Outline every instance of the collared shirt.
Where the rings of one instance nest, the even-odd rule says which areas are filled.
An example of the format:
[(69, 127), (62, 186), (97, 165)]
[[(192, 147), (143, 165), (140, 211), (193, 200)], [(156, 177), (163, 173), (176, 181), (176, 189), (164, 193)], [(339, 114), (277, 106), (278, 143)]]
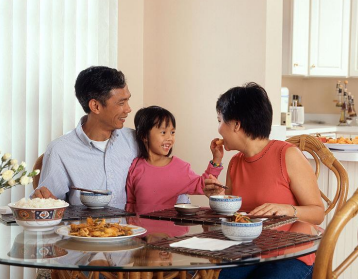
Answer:
[(112, 191), (112, 198), (109, 205), (124, 208), (126, 201), (125, 185), (129, 168), (133, 160), (138, 154), (138, 148), (135, 139), (135, 131), (131, 129), (127, 128), (118, 129), (113, 131), (108, 143), (105, 152), (96, 147), (92, 140), (87, 137), (82, 128), (83, 124), (88, 117), (84, 116), (75, 129), (50, 143), (45, 153), (43, 161), (43, 166), (39, 183), (39, 187), (46, 186), (57, 198), (66, 200), (73, 205), (80, 205), (80, 191), (70, 190), (72, 186), (89, 189), (106, 189)]

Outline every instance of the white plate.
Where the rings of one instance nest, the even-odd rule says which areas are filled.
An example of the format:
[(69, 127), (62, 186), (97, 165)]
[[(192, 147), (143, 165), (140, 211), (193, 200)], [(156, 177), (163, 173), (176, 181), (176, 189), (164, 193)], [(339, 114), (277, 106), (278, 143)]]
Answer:
[(89, 243), (82, 241), (77, 241), (73, 239), (64, 239), (57, 242), (56, 245), (57, 246), (67, 250), (77, 251), (90, 252), (122, 252), (133, 251), (144, 247), (144, 242), (136, 241), (133, 238), (126, 241), (120, 241), (114, 245), (109, 242), (104, 242), (94, 243), (94, 242), (89, 245)]
[(339, 143), (335, 144), (325, 143), (326, 147), (330, 148), (328, 149), (337, 150), (343, 150), (347, 151), (350, 150), (354, 151), (358, 151), (358, 144), (337, 144)]
[(127, 240), (130, 238), (141, 235), (147, 232), (147, 230), (143, 228), (138, 226), (128, 225), (121, 225), (123, 226), (127, 226), (131, 228), (132, 228), (133, 234), (128, 236), (108, 237), (86, 237), (74, 236), (69, 234), (70, 230), (70, 225), (66, 226), (63, 226), (57, 229), (56, 232), (57, 234), (71, 238), (75, 240), (81, 241), (92, 242), (101, 242), (120, 241)]

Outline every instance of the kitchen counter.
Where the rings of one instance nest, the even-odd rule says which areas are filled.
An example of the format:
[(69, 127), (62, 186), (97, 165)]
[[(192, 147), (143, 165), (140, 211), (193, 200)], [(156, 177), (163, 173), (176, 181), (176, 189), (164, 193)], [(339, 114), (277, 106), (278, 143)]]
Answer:
[(327, 133), (348, 134), (358, 134), (358, 126), (339, 126), (331, 124), (305, 124), (304, 123), (303, 128), (295, 129), (287, 129), (286, 132), (286, 136), (289, 137), (297, 135), (308, 134), (318, 134), (316, 133), (323, 134)]
[[(295, 129), (286, 129), (286, 136), (287, 138), (298, 135), (308, 134), (312, 135), (321, 134), (321, 135), (328, 134), (333, 137), (337, 136), (354, 137), (358, 135), (358, 126), (339, 126), (331, 124), (332, 125), (326, 124), (303, 124), (303, 128)], [(331, 150), (335, 157), (341, 162), (345, 161), (350, 162), (358, 162), (358, 151), (354, 152), (350, 151), (339, 151)], [(307, 154), (306, 154), (309, 159), (313, 158)]]

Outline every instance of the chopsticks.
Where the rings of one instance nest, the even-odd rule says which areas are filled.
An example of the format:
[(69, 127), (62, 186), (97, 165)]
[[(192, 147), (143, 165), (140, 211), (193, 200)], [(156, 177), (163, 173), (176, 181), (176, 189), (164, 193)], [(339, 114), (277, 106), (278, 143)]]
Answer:
[(229, 189), (229, 187), (228, 186), (217, 183), (214, 182), (213, 184), (220, 187), (225, 189)]
[(95, 190), (86, 189), (82, 188), (74, 187), (74, 186), (70, 188), (73, 190), (78, 190), (88, 192), (100, 194), (105, 195), (109, 195), (109, 193), (105, 191)]

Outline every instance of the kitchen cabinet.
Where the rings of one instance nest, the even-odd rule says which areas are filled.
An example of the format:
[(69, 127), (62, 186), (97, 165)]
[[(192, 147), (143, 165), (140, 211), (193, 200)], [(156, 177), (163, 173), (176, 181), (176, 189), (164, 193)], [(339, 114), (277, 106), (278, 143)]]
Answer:
[(310, 0), (295, 0), (291, 1), (284, 1), (284, 17), (283, 32), (284, 36), (283, 39), (286, 46), (284, 49), (285, 61), (288, 61), (283, 66), (283, 70), (284, 74), (301, 75), (307, 76), (308, 72), (308, 59), (309, 37), (309, 16)]
[(352, 0), (352, 10), (351, 31), (351, 50), (350, 57), (351, 55), (350, 64), (350, 76), (353, 76), (358, 77), (358, 0)]
[(311, 0), (310, 42), (309, 75), (314, 76), (348, 76), (349, 47), (350, 25), (350, 0)]
[[(324, 76), (348, 76), (349, 64), (350, 36), (351, 0), (290, 0), (284, 2), (283, 35), (283, 75)], [(354, 14), (358, 13), (355, 9)], [(358, 70), (358, 62), (356, 66)]]

